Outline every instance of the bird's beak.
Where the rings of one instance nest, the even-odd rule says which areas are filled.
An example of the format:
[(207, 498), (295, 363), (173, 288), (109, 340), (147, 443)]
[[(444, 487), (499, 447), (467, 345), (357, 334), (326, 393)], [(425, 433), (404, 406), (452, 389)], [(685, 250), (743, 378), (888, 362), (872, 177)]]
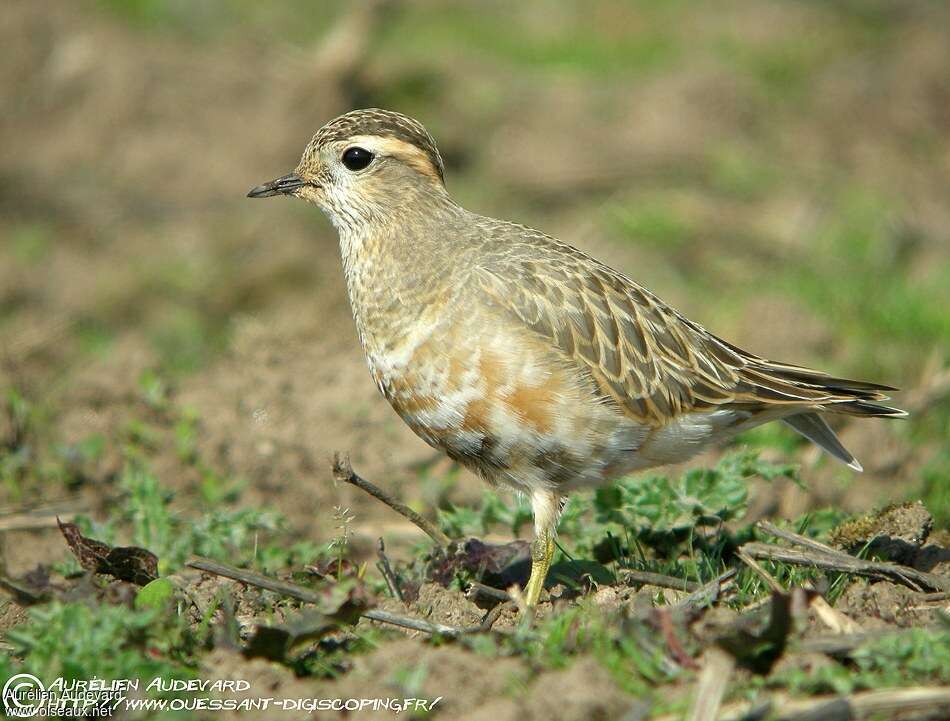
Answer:
[(291, 194), (302, 187), (307, 184), (300, 176), (295, 173), (291, 173), (253, 188), (247, 193), (247, 197), (252, 198), (258, 198)]

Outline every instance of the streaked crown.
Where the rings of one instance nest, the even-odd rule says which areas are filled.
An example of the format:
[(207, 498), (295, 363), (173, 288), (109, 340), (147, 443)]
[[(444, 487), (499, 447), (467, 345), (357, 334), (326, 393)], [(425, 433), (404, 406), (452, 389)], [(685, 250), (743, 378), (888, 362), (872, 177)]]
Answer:
[(411, 118), (397, 112), (374, 108), (351, 111), (338, 117), (323, 126), (314, 136), (304, 153), (303, 162), (315, 159), (320, 148), (327, 143), (346, 139), (356, 136), (376, 136), (403, 141), (417, 148), (426, 155), (438, 173), (439, 177), (444, 180), (444, 164), (433, 138), (422, 124)]

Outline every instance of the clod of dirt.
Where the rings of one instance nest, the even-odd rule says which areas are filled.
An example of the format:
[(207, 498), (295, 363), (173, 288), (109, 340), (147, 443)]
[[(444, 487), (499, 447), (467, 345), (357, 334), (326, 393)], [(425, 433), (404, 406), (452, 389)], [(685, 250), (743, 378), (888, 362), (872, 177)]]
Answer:
[(465, 717), (465, 721), (547, 721), (551, 719), (570, 721), (581, 721), (622, 718), (637, 702), (618, 690), (605, 669), (589, 657), (579, 660), (567, 669), (543, 673), (526, 692), (515, 697), (497, 698), (488, 701)]
[(483, 583), (496, 588), (506, 588), (512, 584), (525, 582), (530, 572), (530, 545), (524, 539), (501, 544), (486, 543), (476, 538), (471, 538), (465, 542), (462, 553), (459, 558), (461, 567), (473, 572), (481, 571)]
[(8, 630), (26, 621), (28, 617), (26, 608), (17, 604), (12, 601), (5, 600), (0, 603), (0, 632), (4, 633)]
[[(439, 717), (472, 721), (480, 720), (545, 721), (552, 719), (579, 721), (620, 718), (634, 701), (618, 688), (604, 668), (591, 657), (579, 659), (567, 669), (543, 672), (532, 681), (529, 669), (520, 661), (510, 658), (488, 659), (456, 646), (431, 647), (407, 640), (388, 644), (357, 660), (353, 671), (340, 679), (333, 693), (343, 696), (349, 694), (351, 688), (362, 696), (406, 694), (423, 698), (444, 697), (436, 708)], [(414, 679), (415, 688), (406, 688), (407, 679)]]
[[(283, 623), (294, 607), (284, 602), (275, 602), (276, 596), (260, 589), (225, 578), (188, 569), (167, 576), (178, 589), (186, 590), (190, 602), (189, 609), (192, 623), (200, 623), (207, 609), (216, 607), (211, 622), (225, 629), (229, 625), (225, 615), (230, 616), (237, 629), (237, 634), (242, 638), (249, 637), (259, 623), (266, 619), (267, 623), (276, 624)], [(230, 639), (235, 642), (239, 639)]]
[(904, 586), (888, 582), (870, 582), (861, 580), (852, 583), (842, 596), (836, 605), (837, 609), (845, 613), (866, 629), (880, 628), (893, 624), (908, 626), (920, 621), (916, 612), (909, 610), (913, 606), (914, 592)]
[[(436, 622), (457, 627), (464, 627), (478, 624), (485, 613), (458, 590), (448, 589), (436, 583), (429, 583), (420, 586), (418, 599), (410, 606), (410, 615), (418, 616)], [(393, 600), (380, 603), (382, 609), (402, 614), (406, 613), (405, 605)]]
[(867, 546), (871, 553), (903, 564), (912, 565), (920, 549), (927, 540), (933, 525), (933, 518), (920, 501), (887, 507), (875, 514), (844, 523), (835, 529), (829, 538), (833, 544), (853, 553)]
[(943, 576), (950, 577), (950, 549), (944, 544), (940, 544), (930, 543), (919, 550), (914, 560), (913, 567), (919, 570), (939, 576)]

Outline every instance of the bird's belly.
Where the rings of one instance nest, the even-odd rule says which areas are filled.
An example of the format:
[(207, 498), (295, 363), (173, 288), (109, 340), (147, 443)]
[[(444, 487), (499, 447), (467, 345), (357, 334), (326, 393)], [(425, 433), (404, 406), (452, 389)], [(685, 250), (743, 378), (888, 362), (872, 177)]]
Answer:
[(604, 483), (638, 466), (636, 453), (651, 429), (633, 421), (595, 395), (590, 380), (575, 367), (523, 338), (512, 344), (499, 334), (468, 335), (457, 330), (450, 335), (435, 332), (406, 346), (384, 352), (367, 348), (368, 365), (378, 386), (407, 425), (426, 442), (493, 482), (528, 490), (540, 487), (565, 490)]

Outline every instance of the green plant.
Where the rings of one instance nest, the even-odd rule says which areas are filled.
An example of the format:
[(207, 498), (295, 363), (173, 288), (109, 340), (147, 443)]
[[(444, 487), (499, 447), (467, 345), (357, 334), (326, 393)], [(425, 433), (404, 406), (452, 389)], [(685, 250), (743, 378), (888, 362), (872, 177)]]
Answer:
[(914, 628), (872, 640), (853, 651), (845, 661), (824, 665), (816, 669), (791, 668), (764, 681), (765, 685), (772, 687), (787, 687), (791, 692), (812, 694), (829, 693), (844, 694), (859, 690), (918, 684), (950, 684), (950, 630), (946, 627), (935, 629)]
[(7, 632), (6, 638), (14, 647), (14, 654), (21, 659), (19, 672), (31, 673), (43, 680), (51, 681), (59, 676), (68, 679), (162, 678), (167, 679), (186, 679), (195, 677), (197, 663), (194, 655), (199, 646), (199, 640), (189, 629), (188, 623), (171, 608), (138, 610), (120, 605), (92, 605), (82, 602), (56, 602), (30, 610), (29, 622)]

